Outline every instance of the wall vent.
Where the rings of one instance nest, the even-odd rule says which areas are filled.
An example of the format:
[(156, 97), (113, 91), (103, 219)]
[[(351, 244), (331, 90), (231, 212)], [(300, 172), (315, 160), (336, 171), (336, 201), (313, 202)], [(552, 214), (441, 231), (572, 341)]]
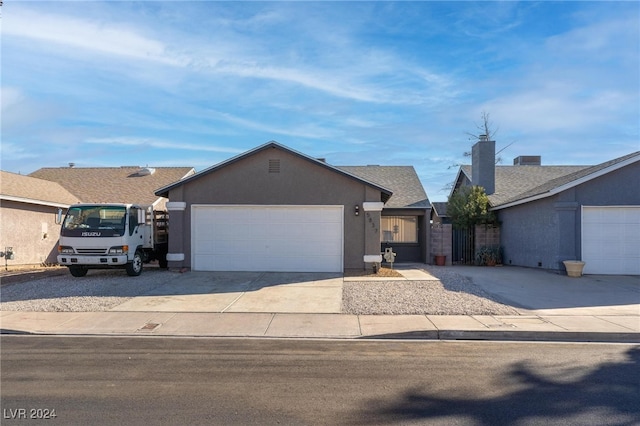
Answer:
[(268, 172), (271, 173), (280, 173), (280, 159), (269, 159), (268, 168)]

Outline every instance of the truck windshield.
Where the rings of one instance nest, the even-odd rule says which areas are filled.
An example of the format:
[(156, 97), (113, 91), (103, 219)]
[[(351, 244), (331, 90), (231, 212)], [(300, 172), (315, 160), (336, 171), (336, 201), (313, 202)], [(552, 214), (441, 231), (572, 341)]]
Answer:
[(125, 230), (126, 210), (125, 206), (74, 206), (69, 209), (62, 225), (61, 235), (65, 236), (92, 237), (105, 237), (122, 236)]

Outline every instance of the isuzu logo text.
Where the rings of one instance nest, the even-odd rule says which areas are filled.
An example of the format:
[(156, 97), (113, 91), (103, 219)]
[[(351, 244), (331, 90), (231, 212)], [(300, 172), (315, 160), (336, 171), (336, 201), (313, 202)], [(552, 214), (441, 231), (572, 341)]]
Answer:
[(81, 236), (86, 237), (97, 237), (101, 236), (101, 232), (90, 232), (84, 231), (86, 232), (82, 232)]

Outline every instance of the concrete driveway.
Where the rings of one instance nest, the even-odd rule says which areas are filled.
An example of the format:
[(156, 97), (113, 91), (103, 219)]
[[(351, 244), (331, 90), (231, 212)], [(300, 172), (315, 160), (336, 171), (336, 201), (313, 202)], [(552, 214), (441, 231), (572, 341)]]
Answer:
[(343, 279), (341, 274), (323, 273), (228, 272), (197, 272), (191, 271), (149, 292), (131, 299), (111, 309), (111, 311), (199, 312), (302, 313), (341, 313)]
[(551, 315), (632, 315), (636, 316), (640, 314), (640, 276), (587, 275), (576, 278), (540, 269), (504, 266), (499, 267), (453, 266), (455, 272), (468, 278), (488, 293), (494, 296), (496, 300), (514, 307), (522, 314)]

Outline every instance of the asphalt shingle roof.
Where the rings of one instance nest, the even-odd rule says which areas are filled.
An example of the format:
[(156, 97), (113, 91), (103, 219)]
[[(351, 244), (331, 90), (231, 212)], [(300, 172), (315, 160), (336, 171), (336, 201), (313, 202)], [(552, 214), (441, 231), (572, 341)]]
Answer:
[[(590, 166), (533, 166), (523, 165), (505, 166), (497, 165), (495, 171), (495, 192), (488, 196), (492, 206), (496, 206), (519, 199), (519, 195), (527, 192), (545, 183), (557, 178), (571, 174), (589, 167)], [(471, 180), (471, 165), (464, 165), (463, 170)]]
[(427, 195), (413, 167), (411, 166), (335, 166), (339, 169), (351, 174), (389, 189), (394, 193), (385, 204), (385, 208), (429, 208), (431, 204), (428, 199)]
[(0, 176), (1, 180), (0, 187), (0, 194), (4, 197), (10, 197), (28, 200), (34, 204), (45, 203), (50, 203), (66, 205), (70, 205), (80, 202), (78, 198), (63, 187), (58, 183), (33, 177), (16, 174), (4, 171), (0, 171)]
[(141, 173), (142, 167), (126, 167), (85, 168), (73, 167), (51, 168), (43, 168), (33, 172), (29, 176), (58, 183), (85, 203), (131, 203), (147, 205), (153, 204), (159, 199), (154, 193), (156, 189), (179, 180), (195, 172), (193, 168), (187, 167), (162, 167), (152, 168), (156, 171), (151, 174)]
[(432, 202), (432, 206), (435, 211), (439, 217), (443, 218), (444, 217), (448, 217), (447, 212), (447, 208), (448, 202)]
[[(517, 165), (509, 166), (496, 166), (495, 173), (495, 192), (489, 196), (491, 206), (496, 207), (546, 193), (554, 189), (590, 175), (606, 168), (640, 155), (640, 151), (596, 165), (590, 166), (586, 165), (544, 166)], [(470, 164), (460, 167), (470, 180), (472, 172)]]

